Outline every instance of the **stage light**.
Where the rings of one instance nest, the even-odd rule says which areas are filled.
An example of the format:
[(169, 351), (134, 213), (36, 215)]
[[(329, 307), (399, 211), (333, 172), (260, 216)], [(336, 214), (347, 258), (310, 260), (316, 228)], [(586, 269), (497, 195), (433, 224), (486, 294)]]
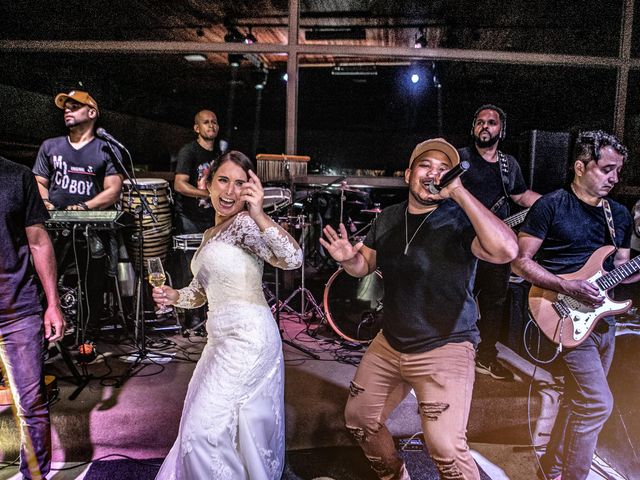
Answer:
[(283, 81), (287, 82), (288, 80), (288, 74), (286, 73), (285, 72), (282, 76)]
[(420, 81), (420, 77), (419, 74), (415, 73), (413, 73), (410, 78), (411, 78), (411, 82), (414, 84), (416, 84)]
[(427, 46), (427, 42), (425, 34), (425, 29), (422, 27), (420, 27), (415, 35), (414, 46), (414, 48), (426, 48)]
[(253, 35), (252, 31), (252, 27), (248, 27), (248, 32), (245, 37), (244, 42), (246, 44), (253, 44), (258, 42), (257, 38)]

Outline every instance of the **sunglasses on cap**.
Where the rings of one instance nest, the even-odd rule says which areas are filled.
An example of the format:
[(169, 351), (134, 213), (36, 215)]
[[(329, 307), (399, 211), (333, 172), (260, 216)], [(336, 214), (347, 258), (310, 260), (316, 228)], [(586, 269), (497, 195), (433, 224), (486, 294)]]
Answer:
[(64, 105), (64, 110), (69, 110), (73, 112), (79, 110), (84, 107), (88, 107), (88, 105), (80, 103), (74, 102), (66, 102)]

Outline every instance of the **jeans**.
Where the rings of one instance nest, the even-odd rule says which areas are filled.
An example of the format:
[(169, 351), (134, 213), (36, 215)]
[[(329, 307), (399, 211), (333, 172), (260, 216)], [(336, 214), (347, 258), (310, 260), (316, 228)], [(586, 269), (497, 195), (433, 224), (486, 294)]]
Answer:
[(25, 479), (41, 479), (49, 472), (51, 459), (51, 437), (48, 401), (45, 388), (43, 370), (45, 349), (44, 330), (42, 317), (38, 314), (11, 320), (0, 317), (0, 355), (7, 381), (11, 388), (16, 402), (17, 412), (20, 424), (22, 442), (20, 456), (20, 470)]
[(469, 451), (466, 439), (466, 431), (474, 380), (475, 353), (473, 345), (469, 342), (448, 344), (427, 352), (411, 354), (404, 354), (393, 349), (380, 332), (369, 347), (361, 362), (351, 383), (350, 392), (345, 411), (346, 427), (360, 445), (379, 478), (386, 480), (409, 480), (405, 465), (396, 451), (392, 437), (385, 424), (389, 415), (413, 388), (417, 398), (426, 445), (442, 479), (479, 479), (479, 471)]
[(558, 412), (546, 451), (541, 460), (542, 467), (548, 478), (555, 478), (561, 474), (563, 480), (582, 480), (587, 478), (600, 431), (609, 417), (613, 407), (613, 398), (606, 379), (613, 358), (615, 346), (615, 328), (601, 320), (589, 337), (580, 345), (574, 348), (565, 350), (562, 355), (565, 385)]
[(505, 324), (505, 307), (511, 269), (509, 264), (493, 264), (478, 260), (474, 289), (480, 315), (478, 326), (480, 333), (481, 341), (478, 347), (478, 361), (489, 363), (497, 358), (497, 352), (496, 345)]

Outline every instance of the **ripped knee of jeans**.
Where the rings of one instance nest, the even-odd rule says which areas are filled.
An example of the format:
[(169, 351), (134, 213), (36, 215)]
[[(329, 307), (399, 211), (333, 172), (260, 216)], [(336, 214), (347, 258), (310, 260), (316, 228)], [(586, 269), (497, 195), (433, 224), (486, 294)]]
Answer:
[(347, 430), (358, 443), (362, 442), (366, 440), (366, 435), (364, 429), (359, 427), (355, 427), (349, 426), (347, 424), (346, 428)]
[(443, 480), (455, 480), (464, 478), (462, 472), (453, 459), (451, 460), (442, 460), (433, 458), (435, 464)]
[(420, 402), (419, 407), (420, 412), (421, 416), (425, 417), (429, 421), (437, 421), (442, 413), (448, 409), (450, 405), (448, 403), (438, 402)]
[(378, 477), (382, 478), (389, 477), (396, 473), (394, 468), (383, 461), (381, 457), (367, 456), (368, 461), (369, 460), (371, 467), (374, 471)]
[(351, 381), (350, 384), (350, 395), (351, 397), (355, 397), (359, 394), (365, 391), (365, 389), (364, 388), (353, 381)]

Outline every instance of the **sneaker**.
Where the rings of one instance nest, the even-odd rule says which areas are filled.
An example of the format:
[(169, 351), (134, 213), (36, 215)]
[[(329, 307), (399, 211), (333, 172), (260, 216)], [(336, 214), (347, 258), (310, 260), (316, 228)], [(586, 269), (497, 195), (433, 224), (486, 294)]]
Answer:
[(489, 375), (493, 378), (499, 380), (505, 380), (510, 381), (514, 380), (514, 376), (512, 372), (501, 364), (497, 359), (489, 361), (476, 360), (475, 372), (482, 374)]

